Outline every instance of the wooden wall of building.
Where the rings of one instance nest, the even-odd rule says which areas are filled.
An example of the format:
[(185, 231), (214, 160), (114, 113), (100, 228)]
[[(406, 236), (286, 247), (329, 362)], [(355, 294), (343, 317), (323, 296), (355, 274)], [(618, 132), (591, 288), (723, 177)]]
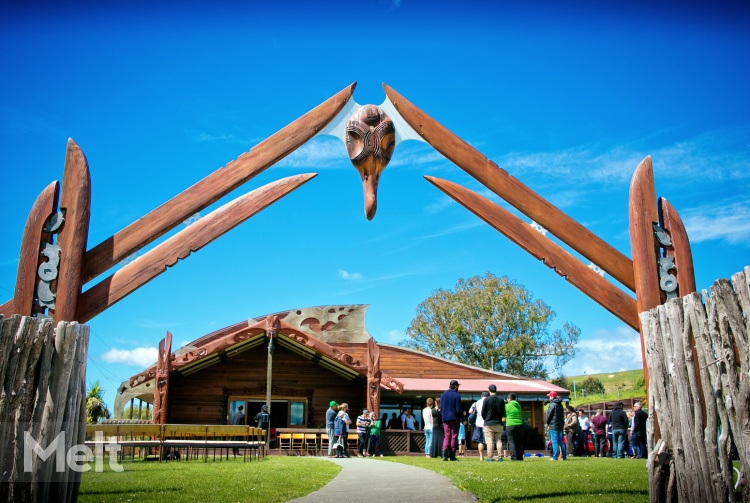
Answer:
[[(175, 373), (170, 377), (168, 422), (178, 424), (224, 424), (226, 420), (226, 393), (248, 395), (255, 395), (265, 400), (267, 347), (261, 346), (231, 357), (226, 360), (186, 376)], [(277, 345), (273, 358), (272, 399), (279, 395), (308, 396), (308, 427), (324, 427), (326, 411), (331, 400), (348, 403), (350, 415), (353, 419), (366, 404), (365, 381), (356, 379), (351, 381), (297, 354)]]

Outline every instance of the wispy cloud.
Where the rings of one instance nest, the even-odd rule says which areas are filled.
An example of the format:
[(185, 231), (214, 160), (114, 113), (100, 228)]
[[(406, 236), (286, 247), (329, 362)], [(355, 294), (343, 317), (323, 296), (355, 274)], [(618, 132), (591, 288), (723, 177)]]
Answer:
[(742, 201), (712, 203), (682, 211), (681, 215), (691, 242), (696, 243), (712, 240), (722, 240), (732, 244), (743, 244), (750, 245), (750, 199)]
[(200, 143), (205, 142), (219, 142), (242, 145), (247, 147), (248, 149), (260, 141), (258, 138), (251, 138), (243, 135), (239, 135), (231, 133), (212, 133), (190, 130), (186, 130), (186, 134), (195, 141)]
[(424, 208), (424, 211), (429, 214), (436, 214), (441, 212), (455, 203), (453, 199), (448, 196), (440, 196), (432, 203), (428, 205)]
[(135, 325), (141, 328), (152, 329), (164, 329), (179, 326), (181, 323), (169, 322), (159, 322), (151, 320), (144, 319), (140, 319), (135, 321)]
[(525, 179), (536, 176), (557, 180), (564, 179), (568, 185), (573, 183), (582, 184), (620, 183), (630, 180), (635, 169), (646, 155), (651, 155), (656, 178), (668, 177), (674, 180), (689, 181), (698, 179), (712, 181), (745, 180), (750, 178), (750, 128), (728, 128), (706, 132), (686, 139), (666, 141), (659, 146), (655, 137), (626, 140), (617, 145), (590, 144), (552, 152), (515, 152), (500, 157), (495, 161), (515, 176), (524, 175)]
[(341, 269), (339, 269), (338, 273), (338, 277), (345, 280), (359, 280), (363, 278), (362, 274), (361, 274), (357, 272), (353, 272), (351, 273)]
[(129, 350), (121, 349), (111, 349), (101, 356), (102, 360), (108, 363), (117, 363), (137, 366), (138, 367), (146, 367), (156, 362), (158, 357), (158, 349), (154, 347), (142, 347)]
[(482, 220), (477, 218), (474, 220), (465, 222), (465, 223), (445, 228), (434, 233), (414, 237), (413, 239), (428, 239), (445, 236), (458, 233), (467, 231), (468, 230), (486, 225)]
[(325, 168), (341, 168), (348, 167), (353, 169), (349, 161), (346, 150), (341, 140), (333, 137), (324, 136), (313, 140), (305, 144), (288, 156), (277, 163), (276, 166), (281, 167), (324, 169)]
[(622, 371), (642, 368), (642, 360), (639, 334), (631, 329), (623, 326), (612, 331), (606, 330), (596, 331), (592, 336), (581, 339), (577, 345), (578, 351), (576, 357), (563, 368), (563, 375), (580, 375), (584, 373), (591, 374)]
[(383, 337), (382, 342), (389, 344), (396, 344), (405, 338), (405, 333), (401, 330), (397, 330), (393, 329), (383, 333)]

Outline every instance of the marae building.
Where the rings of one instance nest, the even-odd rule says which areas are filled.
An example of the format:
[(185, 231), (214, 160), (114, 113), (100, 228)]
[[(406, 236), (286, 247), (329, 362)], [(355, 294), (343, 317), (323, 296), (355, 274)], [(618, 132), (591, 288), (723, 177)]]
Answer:
[(355, 415), (365, 408), (390, 415), (409, 406), (422, 426), (421, 411), (428, 397), (439, 397), (453, 378), (460, 382), (460, 393), (466, 411), (490, 384), (496, 384), (499, 394), (517, 393), (527, 427), (541, 435), (544, 430), (543, 405), (550, 390), (565, 396), (569, 391), (542, 380), (495, 372), (455, 362), (420, 351), (375, 342), (366, 330), (365, 317), (368, 305), (339, 305), (296, 309), (250, 319), (208, 334), (177, 350), (171, 351), (171, 334), (160, 344), (159, 362), (121, 384), (115, 403), (116, 417), (121, 417), (126, 406), (138, 400), (154, 405), (154, 422), (175, 424), (228, 424), (240, 404), (245, 406), (246, 417), (253, 418), (267, 399), (268, 382), (271, 389), (271, 428), (325, 428), (325, 413), (331, 400), (349, 404), (351, 413)]

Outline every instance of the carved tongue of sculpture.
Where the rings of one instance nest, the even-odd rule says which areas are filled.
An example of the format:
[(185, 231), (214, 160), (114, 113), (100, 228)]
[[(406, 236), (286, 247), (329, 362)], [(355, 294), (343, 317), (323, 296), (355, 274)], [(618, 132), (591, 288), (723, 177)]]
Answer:
[(363, 182), (365, 205), (365, 215), (369, 221), (374, 217), (377, 207), (377, 191), (380, 174), (390, 161), (395, 145), (395, 131), (393, 123), (383, 110), (374, 105), (363, 105), (346, 124), (346, 146), (351, 162), (359, 172)]

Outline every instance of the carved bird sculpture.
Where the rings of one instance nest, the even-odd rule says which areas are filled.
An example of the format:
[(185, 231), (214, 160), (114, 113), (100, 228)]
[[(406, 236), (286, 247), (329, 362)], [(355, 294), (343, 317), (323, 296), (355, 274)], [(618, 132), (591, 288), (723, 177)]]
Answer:
[(373, 220), (377, 207), (377, 192), (380, 174), (390, 161), (396, 142), (394, 124), (380, 107), (373, 105), (364, 105), (352, 115), (351, 119), (346, 123), (345, 132), (347, 150), (351, 161), (355, 168), (359, 171), (363, 184), (365, 207), (365, 214), (368, 220)]

